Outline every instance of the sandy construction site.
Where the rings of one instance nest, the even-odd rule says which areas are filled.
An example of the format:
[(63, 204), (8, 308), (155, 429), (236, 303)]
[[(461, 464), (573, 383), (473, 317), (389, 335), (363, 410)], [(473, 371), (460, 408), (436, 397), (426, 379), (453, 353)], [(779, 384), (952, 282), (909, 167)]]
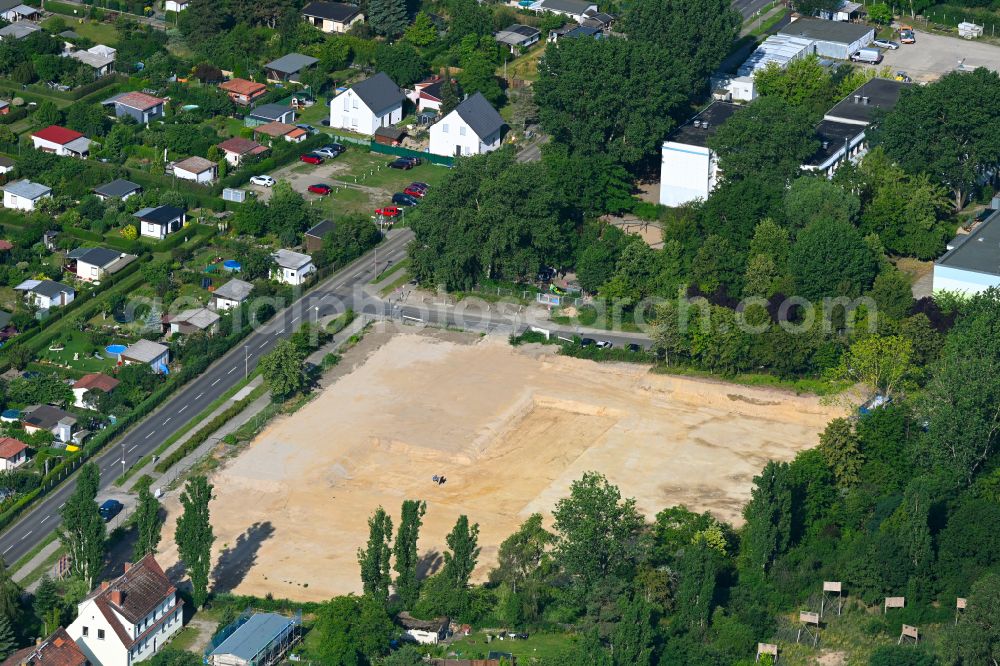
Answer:
[[(534, 511), (546, 514), (586, 470), (597, 470), (608, 477), (650, 517), (664, 507), (681, 503), (738, 523), (741, 506), (749, 496), (752, 479), (769, 459), (789, 460), (800, 450), (814, 445), (825, 423), (842, 412), (813, 398), (722, 383), (650, 374), (646, 366), (598, 363), (552, 355), (551, 349), (513, 348), (503, 339), (455, 334), (399, 333), (387, 339), (367, 359), (294, 415), (277, 420), (243, 452), (214, 474), (215, 498), (211, 505), (221, 588), (248, 594), (319, 600), (360, 589), (355, 550), (367, 540), (367, 519), (380, 504), (398, 521), (400, 503), (407, 498), (427, 500), (419, 547), (432, 570), (455, 519), (463, 512), (480, 525), (480, 580), (495, 562), (497, 545)], [(166, 566), (177, 558), (170, 533), (161, 548)], [(175, 492), (167, 503), (169, 533), (178, 510)], [(445, 475), (445, 485), (432, 483), (432, 475)]]

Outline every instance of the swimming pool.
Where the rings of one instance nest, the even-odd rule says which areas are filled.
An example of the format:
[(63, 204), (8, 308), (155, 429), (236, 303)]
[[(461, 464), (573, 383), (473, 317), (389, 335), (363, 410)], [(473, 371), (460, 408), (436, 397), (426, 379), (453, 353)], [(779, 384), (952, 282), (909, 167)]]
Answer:
[(126, 350), (128, 346), (121, 344), (114, 344), (106, 346), (105, 351), (106, 355), (112, 358), (115, 358)]

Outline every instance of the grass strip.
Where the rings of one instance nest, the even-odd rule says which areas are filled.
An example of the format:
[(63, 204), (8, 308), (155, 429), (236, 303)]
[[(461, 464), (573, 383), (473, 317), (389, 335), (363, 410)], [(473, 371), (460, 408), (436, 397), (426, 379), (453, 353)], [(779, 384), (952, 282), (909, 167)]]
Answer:
[(409, 258), (406, 258), (392, 265), (381, 272), (381, 273), (371, 280), (371, 284), (377, 284), (391, 275), (408, 266), (410, 262)]
[(409, 276), (407, 272), (405, 272), (380, 290), (380, 296), (386, 296), (397, 289), (409, 280)]

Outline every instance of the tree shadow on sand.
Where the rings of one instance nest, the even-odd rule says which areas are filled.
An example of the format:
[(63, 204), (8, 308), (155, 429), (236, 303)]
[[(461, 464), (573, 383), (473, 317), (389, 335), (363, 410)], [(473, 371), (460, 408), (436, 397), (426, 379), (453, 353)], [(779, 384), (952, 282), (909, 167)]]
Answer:
[(223, 550), (220, 555), (212, 573), (212, 592), (218, 594), (232, 591), (239, 585), (256, 563), (259, 550), (262, 543), (273, 535), (275, 530), (270, 521), (254, 523), (242, 534), (237, 538), (236, 542)]
[(417, 580), (425, 579), (437, 573), (443, 564), (443, 556), (435, 550), (433, 550), (421, 555), (417, 562), (416, 568)]

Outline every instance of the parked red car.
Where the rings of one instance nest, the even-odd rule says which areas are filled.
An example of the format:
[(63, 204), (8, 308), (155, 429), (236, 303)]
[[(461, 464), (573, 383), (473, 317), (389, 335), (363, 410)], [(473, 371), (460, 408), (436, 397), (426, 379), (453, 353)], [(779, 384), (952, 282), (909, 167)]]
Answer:
[(411, 186), (404, 189), (404, 193), (413, 197), (417, 197), (418, 198), (423, 197), (427, 191)]
[(328, 195), (332, 193), (332, 189), (329, 185), (323, 184), (314, 184), (307, 187), (309, 192), (321, 195)]
[(400, 215), (400, 208), (393, 206), (389, 206), (377, 209), (376, 208), (375, 214), (384, 217), (396, 217)]
[(313, 153), (308, 153), (300, 156), (300, 161), (304, 162), (309, 164), (318, 165), (323, 163), (323, 158)]

